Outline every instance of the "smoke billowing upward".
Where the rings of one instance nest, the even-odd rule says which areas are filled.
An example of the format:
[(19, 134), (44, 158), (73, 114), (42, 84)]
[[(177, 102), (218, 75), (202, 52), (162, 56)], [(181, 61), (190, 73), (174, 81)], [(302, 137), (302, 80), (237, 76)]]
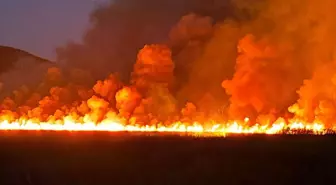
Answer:
[(108, 5), (98, 8), (91, 14), (92, 26), (83, 37), (83, 43), (70, 43), (58, 50), (60, 62), (71, 68), (77, 68), (66, 75), (59, 69), (51, 69), (37, 90), (33, 91), (22, 89), (14, 92), (13, 96), (5, 99), (2, 106), (3, 110), (18, 111), (13, 116), (21, 114), (29, 118), (39, 114), (44, 115), (43, 120), (56, 119), (63, 116), (70, 115), (83, 121), (101, 122), (107, 118), (117, 117), (130, 123), (145, 123), (172, 122), (182, 120), (189, 122), (213, 119), (220, 120), (234, 119), (260, 121), (291, 117), (308, 121), (321, 121), (330, 122), (335, 119), (334, 114), (336, 110), (335, 99), (335, 40), (336, 22), (333, 21), (334, 13), (333, 9), (335, 2), (331, 0), (316, 1), (312, 0), (305, 1), (263, 0), (258, 1), (238, 0), (184, 0), (180, 1), (130, 0), (116, 0)]
[(102, 74), (101, 77), (112, 71), (121, 73), (122, 78), (127, 79), (132, 69), (133, 62), (136, 58), (137, 51), (147, 44), (163, 43), (167, 41), (169, 32), (171, 28), (182, 16), (192, 12), (196, 12), (204, 14), (219, 14), (215, 17), (221, 18), (225, 13), (218, 13), (221, 11), (209, 1), (194, 1), (190, 0), (174, 1), (166, 1), (144, 0), (140, 1), (134, 0), (117, 0), (107, 6), (101, 7), (94, 11), (91, 15), (92, 27), (86, 33), (83, 38), (83, 44), (71, 43), (64, 48), (59, 48), (59, 58), (67, 61), (71, 61), (71, 65), (92, 70), (92, 72)]

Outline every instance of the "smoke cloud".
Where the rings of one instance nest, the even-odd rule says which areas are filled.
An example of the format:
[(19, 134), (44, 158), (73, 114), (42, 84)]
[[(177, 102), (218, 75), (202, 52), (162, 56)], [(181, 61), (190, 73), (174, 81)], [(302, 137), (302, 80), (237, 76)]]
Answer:
[(310, 1), (300, 2), (302, 1), (268, 1), (256, 19), (242, 25), (242, 29), (247, 35), (238, 41), (238, 56), (236, 60), (236, 66), (235, 73), (232, 79), (224, 82), (223, 86), (231, 96), (230, 100), (231, 104), (230, 108), (230, 112), (236, 116), (239, 114), (243, 116), (255, 115), (267, 112), (277, 113), (285, 110), (295, 100), (296, 91), (301, 85), (305, 79), (311, 78), (312, 74), (322, 66), (334, 60), (335, 42), (335, 38), (333, 35), (336, 23), (332, 20), (333, 14), (330, 6), (333, 6), (334, 1), (327, 0), (322, 2)]
[(117, 72), (121, 74), (121, 78), (127, 81), (138, 52), (145, 44), (157, 44), (169, 42), (169, 33), (171, 29), (178, 21), (181, 17), (190, 13), (195, 13), (201, 15), (210, 15), (216, 20), (220, 20), (228, 14), (228, 1), (222, 0), (215, 2), (204, 0), (159, 1), (153, 0), (113, 0), (109, 5), (100, 7), (91, 14), (92, 27), (87, 31), (83, 37), (83, 43), (70, 43), (63, 47), (57, 49), (59, 60), (64, 62), (71, 66), (90, 70), (96, 78), (102, 78), (112, 72)]
[(132, 122), (158, 122), (164, 120), (175, 120), (177, 114), (187, 120), (219, 116), (222, 119), (242, 119), (248, 117), (255, 121), (263, 115), (282, 116), (292, 112), (291, 116), (330, 121), (335, 118), (331, 116), (336, 110), (334, 94), (335, 78), (335, 36), (336, 24), (333, 20), (334, 14), (333, 8), (336, 3), (331, 0), (316, 1), (312, 0), (305, 1), (263, 0), (258, 1), (238, 0), (219, 0), (215, 1), (203, 0), (160, 1), (150, 0), (117, 0), (95, 10), (91, 15), (92, 26), (83, 37), (83, 43), (70, 43), (57, 49), (60, 64), (75, 69), (64, 75), (62, 70), (55, 68), (50, 69), (39, 87), (33, 91), (23, 88), (14, 92), (12, 97), (4, 99), (2, 109), (24, 112), (30, 108), (26, 116), (44, 115), (43, 119), (51, 119), (47, 117), (52, 114), (54, 119), (71, 111), (74, 117), (90, 114), (90, 120), (97, 121), (118, 115)]

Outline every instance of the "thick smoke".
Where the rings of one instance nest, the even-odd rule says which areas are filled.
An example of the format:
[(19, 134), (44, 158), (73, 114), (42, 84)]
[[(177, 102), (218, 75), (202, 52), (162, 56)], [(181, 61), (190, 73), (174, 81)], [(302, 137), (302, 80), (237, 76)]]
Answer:
[(121, 78), (128, 80), (134, 61), (139, 50), (146, 44), (169, 43), (169, 33), (171, 29), (178, 21), (181, 17), (190, 13), (194, 13), (200, 15), (209, 15), (215, 20), (220, 20), (230, 13), (228, 6), (229, 2), (226, 0), (213, 1), (205, 0), (187, 0), (173, 1), (165, 0), (161, 1), (151, 0), (113, 0), (109, 5), (98, 8), (91, 15), (92, 26), (85, 34), (83, 38), (82, 44), (71, 42), (64, 47), (57, 48), (59, 61), (64, 61), (68, 65), (89, 70), (99, 79), (104, 77), (111, 72), (117, 72), (121, 74)]
[[(314, 71), (320, 66), (333, 61), (335, 46), (335, 38), (333, 35), (336, 24), (332, 20), (333, 14), (332, 7), (335, 1), (327, 0), (322, 2), (312, 1), (284, 1), (276, 0), (267, 2), (262, 11), (254, 20), (241, 25), (242, 32), (247, 35), (240, 39), (238, 45), (238, 56), (236, 60), (236, 66), (235, 73), (232, 79), (224, 82), (223, 85), (229, 95), (231, 95), (230, 101), (231, 103), (229, 111), (233, 116), (247, 116), (256, 115), (264, 113), (277, 113), (285, 111), (288, 106), (295, 101), (296, 90), (300, 87), (304, 79), (310, 78)], [(301, 92), (300, 97), (304, 98)]]
[(307, 121), (321, 121), (329, 126), (335, 121), (336, 105), (335, 103), (336, 99), (335, 93), (336, 89), (336, 72), (335, 74), (336, 67), (335, 63), (331, 63), (320, 67), (316, 70), (311, 80), (304, 80), (304, 85), (297, 91), (300, 96), (298, 102), (289, 108), (289, 111), (295, 113), (296, 117), (303, 119)]
[[(83, 38), (83, 44), (75, 43), (70, 43), (66, 46), (62, 48), (58, 48), (59, 60), (64, 62), (73, 67), (85, 69), (91, 72), (96, 79), (100, 79), (112, 72), (118, 72), (122, 80), (127, 83), (130, 77), (134, 83), (134, 75), (130, 75), (132, 72), (134, 62), (141, 53), (137, 54), (140, 49), (145, 45), (158, 44), (168, 49), (171, 54), (171, 59), (174, 64), (174, 78), (170, 77), (173, 81), (172, 85), (169, 88), (170, 92), (176, 97), (179, 107), (184, 106), (187, 101), (197, 101), (205, 97), (216, 95), (213, 99), (218, 97), (222, 98), (225, 93), (220, 84), (223, 78), (231, 74), (234, 63), (234, 57), (229, 60), (223, 61), (227, 57), (224, 53), (234, 56), (234, 52), (235, 44), (234, 39), (230, 38), (231, 49), (227, 50), (224, 43), (219, 47), (225, 47), (224, 52), (219, 49), (210, 51), (219, 45), (211, 42), (211, 38), (220, 37), (220, 33), (216, 33), (214, 28), (215, 24), (230, 16), (236, 15), (234, 7), (230, 1), (224, 0), (215, 1), (203, 0), (162, 1), (146, 0), (139, 1), (135, 0), (121, 1), (117, 0), (107, 6), (101, 7), (93, 12), (91, 16), (92, 26), (86, 33)], [(208, 65), (208, 58), (217, 58), (212, 60), (216, 65)], [(237, 30), (233, 29), (227, 32), (233, 32)], [(142, 79), (138, 79), (138, 85)], [(206, 88), (201, 86), (206, 84)], [(166, 70), (170, 71), (169, 66)], [(203, 56), (204, 51), (206, 56)]]
[[(129, 76), (131, 67), (138, 51), (144, 44), (158, 43), (164, 44), (171, 49), (171, 58), (174, 63), (174, 85), (170, 92), (174, 95), (180, 106), (189, 101), (194, 102), (197, 107), (207, 107), (207, 109), (217, 109), (221, 106), (229, 104), (228, 111), (230, 116), (235, 117), (255, 116), (259, 114), (273, 113), (278, 114), (287, 112), (287, 107), (294, 103), (298, 96), (296, 92), (306, 78), (310, 78), (315, 69), (322, 64), (327, 63), (333, 60), (334, 45), (333, 35), (335, 28), (332, 9), (334, 2), (330, 0), (326, 0), (322, 3), (311, 0), (303, 2), (299, 1), (265, 0), (251, 2), (242, 0), (228, 1), (162, 1), (158, 2), (149, 0), (139, 1), (115, 1), (109, 5), (96, 10), (92, 15), (93, 26), (84, 37), (83, 44), (69, 44), (60, 54), (60, 58), (64, 57), (71, 64), (90, 68), (93, 73), (105, 69), (109, 72), (114, 71), (121, 72), (122, 77)], [(135, 87), (144, 82), (137, 78)], [(142, 91), (145, 87), (137, 87)], [(220, 86), (221, 82), (225, 90)]]
[[(131, 123), (156, 123), (164, 121), (185, 120), (189, 122), (203, 120), (208, 118), (231, 119), (243, 119), (248, 116), (252, 120), (259, 120), (263, 117), (271, 118), (294, 113), (292, 116), (329, 121), (334, 119), (333, 114), (336, 110), (334, 103), (335, 77), (334, 55), (336, 39), (333, 35), (336, 27), (332, 8), (335, 3), (331, 0), (320, 2), (309, 0), (304, 2), (296, 1), (270, 0), (251, 1), (245, 0), (222, 1), (196, 0), (185, 1), (125, 0), (118, 0), (94, 11), (92, 15), (92, 26), (83, 37), (83, 43), (72, 43), (58, 49), (60, 62), (65, 62), (66, 66), (77, 68), (68, 75), (64, 75), (62, 70), (51, 68), (40, 86), (32, 91), (25, 88), (14, 92), (12, 97), (7, 98), (3, 101), (2, 108), (9, 111), (18, 112), (30, 118), (36, 115), (43, 115), (41, 119), (56, 119), (71, 112), (71, 116), (95, 122), (116, 116), (127, 120)], [(89, 86), (85, 83), (102, 77), (106, 80), (99, 80)]]

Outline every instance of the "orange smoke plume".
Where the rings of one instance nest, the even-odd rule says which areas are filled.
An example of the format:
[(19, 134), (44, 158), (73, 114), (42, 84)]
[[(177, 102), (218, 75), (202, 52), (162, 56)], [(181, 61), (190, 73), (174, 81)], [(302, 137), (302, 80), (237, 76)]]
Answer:
[(229, 113), (232, 117), (237, 118), (252, 117), (256, 118), (259, 114), (277, 114), (277, 116), (293, 102), (293, 97), (295, 97), (295, 88), (300, 84), (296, 82), (296, 70), (288, 66), (286, 59), (282, 57), (283, 52), (281, 47), (273, 44), (266, 40), (259, 40), (252, 35), (247, 35), (238, 43), (238, 56), (234, 75), (232, 79), (223, 81), (222, 86), (226, 89), (227, 94), (231, 95)]
[[(217, 135), (231, 133), (262, 133), (267, 134), (307, 132), (315, 134), (323, 134), (336, 130), (334, 125), (336, 111), (335, 98), (335, 65), (330, 61), (335, 61), (335, 40), (334, 33), (336, 26), (333, 14), (334, 1), (328, 0), (324, 3), (309, 0), (304, 3), (296, 1), (291, 2), (281, 0), (252, 2), (241, 0), (235, 0), (234, 16), (224, 20), (209, 13), (216, 8), (209, 5), (209, 10), (183, 16), (170, 32), (168, 41), (144, 46), (138, 53), (129, 82), (124, 79), (124, 75), (113, 73), (102, 80), (96, 77), (112, 70), (131, 69), (129, 64), (136, 53), (126, 52), (145, 45), (141, 36), (152, 36), (151, 25), (162, 23), (149, 13), (144, 16), (132, 9), (142, 9), (146, 6), (133, 5), (129, 11), (146, 20), (146, 24), (140, 24), (127, 10), (127, 4), (112, 3), (109, 7), (97, 10), (94, 15), (96, 26), (85, 35), (83, 44), (69, 44), (66, 50), (60, 49), (61, 58), (68, 59), (73, 66), (91, 69), (95, 76), (84, 70), (73, 70), (68, 74), (61, 68), (50, 68), (41, 83), (34, 87), (21, 87), (2, 100), (0, 107), (0, 129), (11, 130), (127, 131), (148, 132), (169, 132)], [(110, 16), (119, 21), (118, 14), (131, 16), (120, 21), (129, 28), (125, 30), (101, 30), (101, 28), (112, 29), (116, 26), (109, 26)], [(126, 12), (108, 12), (118, 10), (112, 6), (122, 6)], [(176, 20), (182, 15), (190, 11), (181, 11), (181, 15), (176, 16)], [(166, 17), (164, 9), (159, 9), (163, 11), (162, 17)], [(175, 3), (168, 3), (171, 7), (175, 7)], [(1, 81), (1, 87), (7, 87)], [(94, 81), (88, 86), (88, 81)], [(162, 4), (156, 2), (155, 6)]]
[[(259, 116), (256, 124), (250, 124), (250, 118), (246, 116), (235, 120), (226, 120), (218, 114), (204, 114), (203, 110), (189, 101), (179, 112), (177, 103), (169, 87), (172, 83), (174, 66), (172, 62), (170, 50), (166, 47), (157, 45), (146, 46), (140, 51), (133, 75), (133, 85), (128, 86), (121, 83), (117, 75), (111, 74), (104, 80), (100, 80), (90, 89), (71, 83), (61, 85), (64, 78), (60, 69), (53, 68), (48, 70), (46, 78), (42, 83), (45, 87), (55, 83), (60, 85), (50, 87), (49, 92), (45, 97), (37, 92), (31, 93), (26, 87), (14, 92), (14, 98), (8, 97), (1, 103), (0, 129), (11, 130), (43, 130), (96, 131), (125, 131), (148, 132), (167, 132), (186, 133), (207, 136), (224, 135), (228, 133), (243, 133), (247, 134), (258, 133), (274, 134), (283, 132), (292, 133), (299, 130), (305, 130), (317, 134), (326, 133), (324, 125), (316, 122), (307, 122), (296, 120), (287, 120), (281, 117), (275, 117), (271, 115)], [(266, 107), (271, 105), (261, 103), (252, 97), (261, 98), (268, 95), (262, 87), (257, 85), (259, 81), (251, 81), (252, 77), (260, 80), (257, 68), (253, 67), (252, 62), (261, 63), (261, 59), (253, 61), (254, 57), (274, 57), (272, 50), (261, 51), (262, 43), (256, 47), (252, 36), (248, 36), (239, 43), (243, 54), (237, 59), (237, 72), (232, 81), (225, 82), (224, 86), (232, 93), (231, 104), (243, 108), (250, 104), (259, 114)], [(204, 97), (202, 105), (209, 104), (212, 100), (211, 95)], [(253, 92), (253, 94), (237, 93), (241, 91)], [(146, 83), (139, 83), (139, 80)]]

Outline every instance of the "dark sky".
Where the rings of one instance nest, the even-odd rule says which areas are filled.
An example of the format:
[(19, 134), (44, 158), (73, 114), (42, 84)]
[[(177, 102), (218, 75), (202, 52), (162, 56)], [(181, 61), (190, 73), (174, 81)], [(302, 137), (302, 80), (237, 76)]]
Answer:
[(89, 13), (93, 10), (97, 3), (101, 3), (108, 0), (0, 0), (0, 45), (7, 45), (15, 47), (49, 59), (55, 59), (54, 47), (61, 45), (70, 39), (75, 40), (79, 40), (83, 32), (88, 26)]

